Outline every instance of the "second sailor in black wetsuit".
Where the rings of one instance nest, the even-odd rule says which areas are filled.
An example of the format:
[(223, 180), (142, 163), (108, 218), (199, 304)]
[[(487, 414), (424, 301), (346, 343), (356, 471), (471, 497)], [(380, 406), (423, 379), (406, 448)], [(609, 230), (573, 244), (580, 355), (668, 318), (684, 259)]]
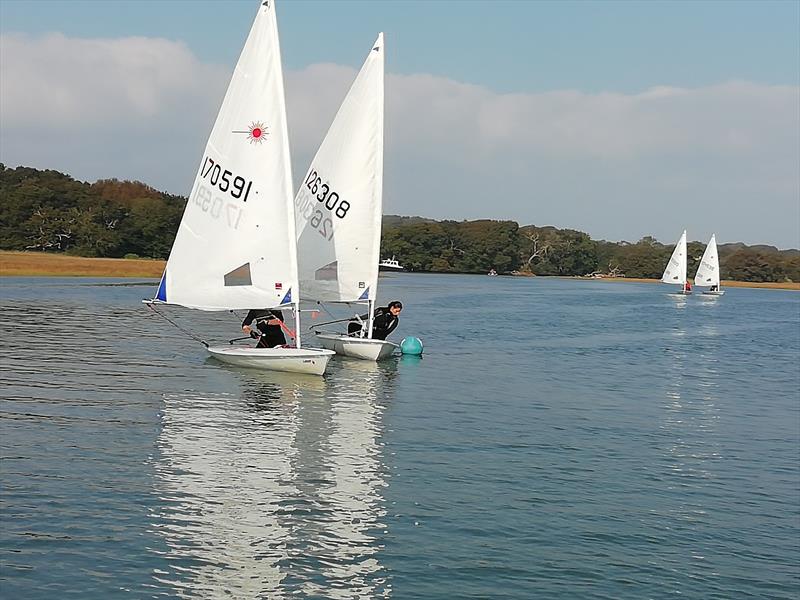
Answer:
[[(402, 303), (399, 301), (394, 301), (389, 303), (386, 307), (380, 307), (375, 310), (373, 321), (372, 339), (384, 340), (399, 325), (399, 315), (402, 310)], [(355, 320), (348, 325), (348, 335), (358, 335), (362, 329), (362, 325)], [(368, 316), (363, 314), (360, 318), (365, 322)]]
[(259, 340), (256, 348), (270, 348), (285, 345), (286, 341), (281, 324), (284, 320), (283, 316), (281, 311), (276, 309), (269, 310), (263, 309), (252, 309), (248, 313), (242, 323), (242, 330), (246, 333), (253, 335), (251, 326), (254, 322), (260, 333)]

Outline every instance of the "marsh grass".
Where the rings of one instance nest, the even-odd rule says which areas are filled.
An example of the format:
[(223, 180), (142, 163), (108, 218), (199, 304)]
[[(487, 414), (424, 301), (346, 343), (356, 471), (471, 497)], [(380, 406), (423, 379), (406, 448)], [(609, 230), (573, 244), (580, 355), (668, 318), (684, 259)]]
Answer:
[(90, 258), (40, 252), (18, 252), (0, 251), (0, 276), (47, 276), (76, 277), (137, 277), (160, 278), (166, 263), (162, 260), (141, 259)]

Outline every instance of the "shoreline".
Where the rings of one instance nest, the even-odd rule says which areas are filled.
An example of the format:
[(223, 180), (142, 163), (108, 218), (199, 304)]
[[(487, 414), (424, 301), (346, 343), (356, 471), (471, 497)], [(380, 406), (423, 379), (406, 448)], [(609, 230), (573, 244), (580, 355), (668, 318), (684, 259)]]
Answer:
[[(800, 291), (800, 282), (750, 282), (730, 280), (722, 280), (721, 285), (722, 289), (736, 287), (772, 289), (779, 289), (795, 291)], [(567, 277), (567, 279), (574, 279), (584, 281), (626, 282), (657, 284), (662, 283), (660, 279), (636, 278), (614, 277), (593, 278), (587, 277)]]
[[(160, 279), (167, 261), (156, 259), (92, 258), (40, 252), (0, 251), (0, 277), (78, 277), (139, 278)], [(748, 282), (724, 280), (721, 287), (743, 287), (800, 291), (800, 282)], [(659, 279), (606, 277), (600, 278), (578, 277), (561, 277), (561, 278), (582, 281), (624, 282), (643, 283), (660, 283)], [(528, 277), (538, 277), (520, 274), (513, 276)]]
[(158, 279), (162, 275), (166, 262), (162, 260), (152, 259), (95, 258), (36, 252), (0, 251), (0, 277), (107, 277), (111, 278), (142, 277)]

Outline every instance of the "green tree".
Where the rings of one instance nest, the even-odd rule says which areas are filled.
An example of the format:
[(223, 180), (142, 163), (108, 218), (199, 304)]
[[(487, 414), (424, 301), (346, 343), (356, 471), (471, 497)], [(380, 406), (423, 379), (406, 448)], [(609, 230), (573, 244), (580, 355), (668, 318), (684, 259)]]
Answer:
[(538, 275), (554, 275), (567, 276), (582, 275), (592, 272), (597, 269), (599, 263), (597, 244), (586, 233), (570, 229), (559, 229), (552, 227), (544, 227), (526, 226), (521, 229), (522, 262), (534, 273)]
[(611, 259), (627, 277), (648, 278), (660, 278), (674, 247), (668, 247), (653, 242), (652, 238), (644, 238), (635, 244), (619, 245), (618, 250), (613, 255)]
[(725, 264), (724, 273), (724, 278), (740, 281), (762, 282), (779, 281), (784, 281), (786, 277), (781, 265), (770, 259), (771, 257), (763, 252), (754, 252), (747, 250), (741, 250), (728, 257)]

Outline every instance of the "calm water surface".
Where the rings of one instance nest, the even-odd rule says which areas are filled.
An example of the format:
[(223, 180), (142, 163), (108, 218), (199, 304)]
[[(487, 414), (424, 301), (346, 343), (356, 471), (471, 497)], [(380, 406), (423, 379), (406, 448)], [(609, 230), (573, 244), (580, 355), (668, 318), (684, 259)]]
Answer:
[[(539, 598), (792, 598), (800, 596), (800, 293), (733, 288), (721, 299), (675, 298), (659, 285), (563, 280), (398, 274), (382, 279), (383, 300), (401, 298), (406, 305), (396, 339), (415, 334), (426, 342), (425, 358), (399, 357), (378, 365), (335, 358), (324, 378), (263, 373), (227, 367), (208, 359), (203, 348), (149, 312), (139, 301), (154, 289), (123, 280), (2, 279), (0, 597), (11, 598)], [(210, 340), (223, 341), (238, 334), (236, 316), (169, 309), (170, 316)]]

